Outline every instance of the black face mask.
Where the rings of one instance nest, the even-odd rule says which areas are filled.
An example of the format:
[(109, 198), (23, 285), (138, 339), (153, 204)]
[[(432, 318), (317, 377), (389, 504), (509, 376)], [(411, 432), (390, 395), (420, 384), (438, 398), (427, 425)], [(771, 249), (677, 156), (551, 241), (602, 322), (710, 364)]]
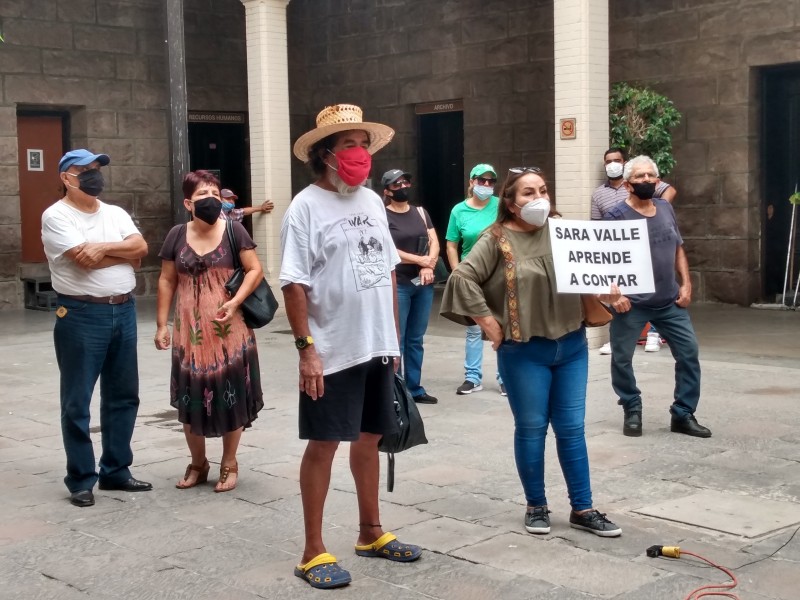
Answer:
[(652, 199), (655, 193), (656, 184), (653, 182), (641, 182), (637, 183), (632, 183), (630, 184), (633, 189), (633, 193), (639, 198), (643, 200), (647, 200)]
[(88, 195), (96, 198), (104, 190), (104, 178), (99, 169), (92, 169), (78, 174), (77, 178), (79, 184), (78, 189)]
[(198, 200), (194, 202), (194, 216), (212, 226), (219, 218), (222, 208), (222, 204), (217, 198), (210, 196)]
[(409, 197), (409, 188), (401, 188), (397, 190), (391, 190), (393, 195), (390, 198), (394, 200), (400, 202), (404, 202), (408, 201)]

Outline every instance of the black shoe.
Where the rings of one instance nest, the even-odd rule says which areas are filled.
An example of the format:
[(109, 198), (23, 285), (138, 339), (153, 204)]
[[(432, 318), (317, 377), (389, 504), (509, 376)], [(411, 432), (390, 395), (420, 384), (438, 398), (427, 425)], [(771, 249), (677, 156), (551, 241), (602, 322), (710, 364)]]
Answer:
[(631, 437), (640, 437), (642, 434), (642, 426), (641, 411), (626, 411), (625, 413), (623, 427), (623, 435)]
[(70, 496), (70, 501), (74, 506), (81, 507), (86, 507), (93, 506), (95, 503), (93, 494), (92, 490), (79, 490), (81, 491), (72, 492)]
[(431, 396), (424, 392), (423, 394), (413, 397), (413, 399), (416, 403), (425, 404), (437, 404), (439, 400), (435, 397)]
[(131, 478), (126, 481), (117, 484), (99, 483), (99, 490), (113, 490), (131, 492), (140, 492), (152, 490), (152, 484), (147, 482), (141, 481), (131, 477)]
[(696, 419), (693, 415), (689, 415), (689, 416), (682, 418), (673, 417), (671, 421), (671, 431), (697, 437), (706, 438), (711, 437), (712, 433), (709, 429), (703, 426), (699, 425)]
[(573, 510), (570, 514), (569, 521), (572, 528), (588, 531), (602, 537), (616, 537), (621, 535), (622, 531), (618, 526), (606, 518), (606, 515), (596, 510), (592, 510), (586, 513), (576, 514)]

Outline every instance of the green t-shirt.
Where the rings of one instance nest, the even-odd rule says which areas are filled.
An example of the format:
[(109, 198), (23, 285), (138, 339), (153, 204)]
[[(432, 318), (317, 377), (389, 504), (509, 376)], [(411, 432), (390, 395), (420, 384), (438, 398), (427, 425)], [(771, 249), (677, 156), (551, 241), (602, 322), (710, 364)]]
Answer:
[(476, 209), (469, 206), (465, 200), (454, 206), (451, 212), (446, 234), (446, 240), (448, 241), (462, 244), (461, 261), (467, 256), (482, 232), (496, 221), (499, 201), (498, 197), (492, 195), (486, 205), (481, 209)]

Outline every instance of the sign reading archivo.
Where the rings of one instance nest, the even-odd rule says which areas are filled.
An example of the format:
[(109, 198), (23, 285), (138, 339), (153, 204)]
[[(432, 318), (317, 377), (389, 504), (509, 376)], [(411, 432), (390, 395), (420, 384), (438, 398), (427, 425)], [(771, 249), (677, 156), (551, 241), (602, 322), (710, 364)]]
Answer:
[(584, 293), (607, 294), (612, 284), (616, 284), (623, 295), (650, 293), (654, 292), (654, 285), (647, 224), (645, 220), (625, 221), (587, 221), (556, 219), (548, 219), (558, 293)]

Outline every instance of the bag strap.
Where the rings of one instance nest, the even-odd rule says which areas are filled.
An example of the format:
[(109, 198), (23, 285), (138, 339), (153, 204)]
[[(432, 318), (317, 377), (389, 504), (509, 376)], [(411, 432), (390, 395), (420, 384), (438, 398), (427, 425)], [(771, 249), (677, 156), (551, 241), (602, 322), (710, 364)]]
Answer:
[(241, 269), (241, 264), (239, 254), (239, 250), (233, 230), (233, 223), (229, 218), (226, 222), (226, 231), (231, 248), (232, 254), (233, 266), (234, 270)]
[(426, 232), (428, 228), (427, 224), (427, 220), (425, 219), (424, 210), (421, 206), (417, 206), (419, 207), (416, 207), (416, 210), (422, 220), (425, 227)]
[(512, 341), (521, 341), (521, 335), (518, 306), (517, 282), (516, 273), (515, 262), (510, 244), (504, 235), (500, 234), (496, 239), (498, 248), (503, 255), (504, 265), (504, 276), (506, 287), (506, 300), (510, 323)]

